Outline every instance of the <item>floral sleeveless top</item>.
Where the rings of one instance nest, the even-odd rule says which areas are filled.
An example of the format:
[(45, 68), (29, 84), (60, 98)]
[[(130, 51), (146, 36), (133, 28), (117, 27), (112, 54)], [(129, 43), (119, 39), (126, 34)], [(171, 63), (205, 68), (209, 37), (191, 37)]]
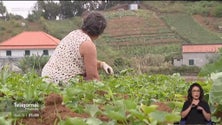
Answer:
[(45, 80), (46, 82), (61, 83), (59, 82), (65, 83), (69, 81), (72, 78), (79, 74), (85, 74), (85, 70), (83, 61), (83, 57), (81, 57), (79, 49), (80, 49), (80, 46), (84, 41), (91, 40), (89, 36), (81, 30), (75, 30), (71, 32), (68, 35), (63, 38), (51, 56), (49, 60), (43, 68), (42, 71), (42, 77), (45, 77), (44, 81)]

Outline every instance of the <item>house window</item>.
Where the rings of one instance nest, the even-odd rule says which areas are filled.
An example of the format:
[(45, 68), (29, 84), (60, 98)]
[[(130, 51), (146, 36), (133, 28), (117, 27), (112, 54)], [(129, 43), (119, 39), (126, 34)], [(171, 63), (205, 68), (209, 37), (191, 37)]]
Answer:
[(194, 65), (194, 60), (193, 59), (189, 59), (189, 65)]
[(43, 50), (43, 55), (49, 55), (48, 50)]
[(6, 56), (11, 56), (11, 50), (6, 50)]
[(25, 56), (29, 56), (30, 54), (30, 50), (25, 50)]

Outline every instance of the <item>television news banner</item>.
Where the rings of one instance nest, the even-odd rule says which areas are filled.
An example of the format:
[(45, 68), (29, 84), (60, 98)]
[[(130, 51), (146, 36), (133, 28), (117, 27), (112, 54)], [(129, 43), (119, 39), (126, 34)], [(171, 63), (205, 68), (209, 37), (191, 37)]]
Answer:
[(0, 111), (8, 115), (10, 115), (14, 118), (35, 118), (40, 117), (40, 113), (41, 105), (39, 102), (28, 102), (30, 101), (25, 102), (21, 102), (14, 100), (3, 100), (0, 105), (1, 105)]

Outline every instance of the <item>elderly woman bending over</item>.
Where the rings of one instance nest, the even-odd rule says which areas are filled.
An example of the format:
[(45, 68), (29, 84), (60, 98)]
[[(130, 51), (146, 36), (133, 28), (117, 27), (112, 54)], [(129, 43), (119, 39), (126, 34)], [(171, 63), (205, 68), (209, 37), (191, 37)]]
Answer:
[(99, 37), (103, 32), (106, 27), (107, 23), (105, 19), (100, 13), (96, 12), (91, 12), (93, 13), (88, 14), (88, 16), (84, 18), (83, 23), (81, 29), (78, 29), (71, 32), (61, 40), (61, 41), (51, 56), (49, 60), (43, 68), (42, 73), (42, 77), (44, 77), (46, 82), (60, 83), (61, 82), (66, 84), (69, 80), (77, 75), (81, 75), (83, 76), (85, 80), (99, 80), (99, 78), (98, 69), (103, 68), (107, 74), (113, 74), (113, 69), (108, 65), (104, 62), (100, 61), (97, 60), (97, 54), (96, 47), (93, 41)]

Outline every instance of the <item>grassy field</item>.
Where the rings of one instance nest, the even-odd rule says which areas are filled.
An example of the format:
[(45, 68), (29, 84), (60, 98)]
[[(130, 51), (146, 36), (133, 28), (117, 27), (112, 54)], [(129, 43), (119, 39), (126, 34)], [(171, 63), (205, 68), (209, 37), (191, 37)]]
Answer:
[(21, 24), (22, 21), (12, 20), (8, 21), (2, 20), (0, 20), (0, 34), (1, 38), (0, 36), (0, 41), (3, 41), (13, 36), (14, 36), (19, 33), (26, 29), (26, 27), (22, 27)]
[(208, 30), (207, 30), (202, 27), (196, 22), (193, 20), (192, 16), (191, 16), (187, 14), (183, 14), (179, 13), (180, 14), (165, 14), (165, 16), (163, 16), (163, 19), (170, 25), (173, 30), (185, 38), (189, 40), (188, 42), (197, 44), (197, 43), (201, 44), (206, 43), (219, 43), (221, 42), (221, 38), (216, 35)]
[(75, 29), (78, 29), (81, 25), (81, 18), (79, 17), (74, 17), (74, 18), (63, 20), (52, 21), (46, 20), (42, 20), (43, 25), (44, 27), (48, 32), (50, 34), (60, 39), (61, 39), (70, 32)]
[(178, 44), (167, 44), (169, 45), (155, 46), (138, 46), (140, 47), (134, 46), (124, 46), (120, 48), (118, 48), (118, 52), (119, 51), (125, 55), (130, 56), (143, 56), (149, 54), (160, 54), (165, 55), (178, 53), (180, 50), (180, 45)]

